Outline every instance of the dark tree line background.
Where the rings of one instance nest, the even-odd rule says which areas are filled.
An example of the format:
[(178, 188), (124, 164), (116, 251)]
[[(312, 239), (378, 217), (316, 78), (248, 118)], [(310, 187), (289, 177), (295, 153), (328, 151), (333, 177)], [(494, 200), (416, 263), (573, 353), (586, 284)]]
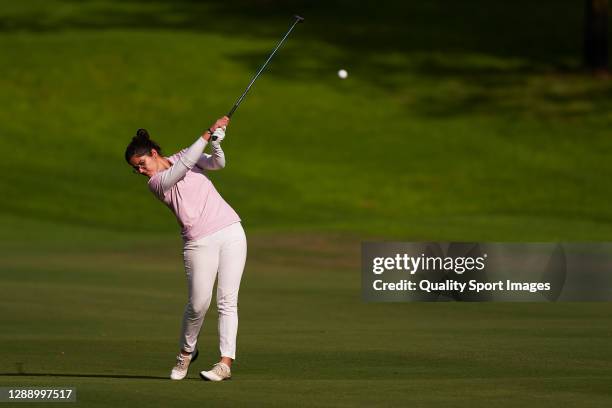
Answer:
[(586, 67), (595, 71), (607, 71), (609, 59), (608, 44), (608, 0), (585, 0), (585, 22), (584, 45), (584, 52), (583, 59)]

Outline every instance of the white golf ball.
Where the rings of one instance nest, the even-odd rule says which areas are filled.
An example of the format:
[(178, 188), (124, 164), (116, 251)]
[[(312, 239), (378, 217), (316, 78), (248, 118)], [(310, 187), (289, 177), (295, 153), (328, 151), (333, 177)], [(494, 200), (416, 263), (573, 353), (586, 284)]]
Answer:
[(337, 74), (338, 74), (338, 77), (342, 79), (346, 79), (348, 75), (348, 72), (346, 70), (342, 69), (340, 69)]

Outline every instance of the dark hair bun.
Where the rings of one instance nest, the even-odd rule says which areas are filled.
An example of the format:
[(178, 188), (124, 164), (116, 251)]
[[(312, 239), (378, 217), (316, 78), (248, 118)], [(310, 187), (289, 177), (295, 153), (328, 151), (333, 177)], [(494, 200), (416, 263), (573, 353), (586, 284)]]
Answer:
[(125, 154), (125, 158), (126, 162), (130, 163), (131, 157), (135, 155), (139, 156), (144, 155), (151, 155), (151, 150), (154, 149), (156, 150), (158, 154), (161, 154), (161, 148), (158, 144), (151, 140), (149, 135), (146, 129), (137, 129), (136, 135), (132, 139), (126, 150)]
[(146, 129), (141, 129), (138, 129), (136, 133), (136, 138), (140, 140), (149, 140), (150, 138), (150, 137)]

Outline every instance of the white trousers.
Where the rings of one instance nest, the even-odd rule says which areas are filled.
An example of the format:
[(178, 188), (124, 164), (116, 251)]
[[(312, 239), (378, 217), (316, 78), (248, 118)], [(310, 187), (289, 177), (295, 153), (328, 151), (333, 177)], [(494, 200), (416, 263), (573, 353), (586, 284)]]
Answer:
[(180, 341), (181, 348), (188, 352), (192, 352), (196, 349), (197, 339), (203, 323), (205, 315), (210, 305), (215, 280), (218, 276), (217, 291), (218, 326), (221, 356), (235, 359), (237, 330), (238, 326), (238, 295), (240, 283), (246, 261), (247, 247), (246, 237), (241, 223), (237, 222), (205, 237), (185, 243), (183, 255), (188, 288), (189, 299), (184, 312)]

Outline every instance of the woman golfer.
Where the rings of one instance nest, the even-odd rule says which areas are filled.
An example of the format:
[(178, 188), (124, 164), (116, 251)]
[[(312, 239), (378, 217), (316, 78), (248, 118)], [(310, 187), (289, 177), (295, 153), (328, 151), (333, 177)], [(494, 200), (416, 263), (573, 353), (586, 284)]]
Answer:
[[(184, 264), (188, 285), (188, 301), (185, 307), (180, 338), (180, 351), (170, 376), (174, 380), (180, 380), (186, 377), (190, 363), (196, 360), (198, 353), (196, 345), (205, 314), (210, 304), (215, 280), (218, 276), (217, 292), (218, 324), (221, 360), (209, 371), (201, 371), (200, 376), (204, 380), (219, 381), (231, 378), (230, 368), (235, 356), (238, 321), (237, 308), (239, 287), (246, 259), (247, 246), (245, 234), (237, 214), (220, 195), (206, 175), (207, 171), (220, 169), (225, 166), (225, 157), (220, 145), (225, 136), (225, 129), (229, 121), (229, 117), (222, 117), (188, 148), (167, 157), (161, 156), (161, 148), (151, 140), (146, 130), (140, 129), (127, 147), (125, 154), (126, 160), (138, 173), (148, 177), (148, 186), (152, 193), (172, 210), (181, 226), (184, 245)], [(202, 153), (210, 138), (215, 136), (211, 142), (212, 155)]]

